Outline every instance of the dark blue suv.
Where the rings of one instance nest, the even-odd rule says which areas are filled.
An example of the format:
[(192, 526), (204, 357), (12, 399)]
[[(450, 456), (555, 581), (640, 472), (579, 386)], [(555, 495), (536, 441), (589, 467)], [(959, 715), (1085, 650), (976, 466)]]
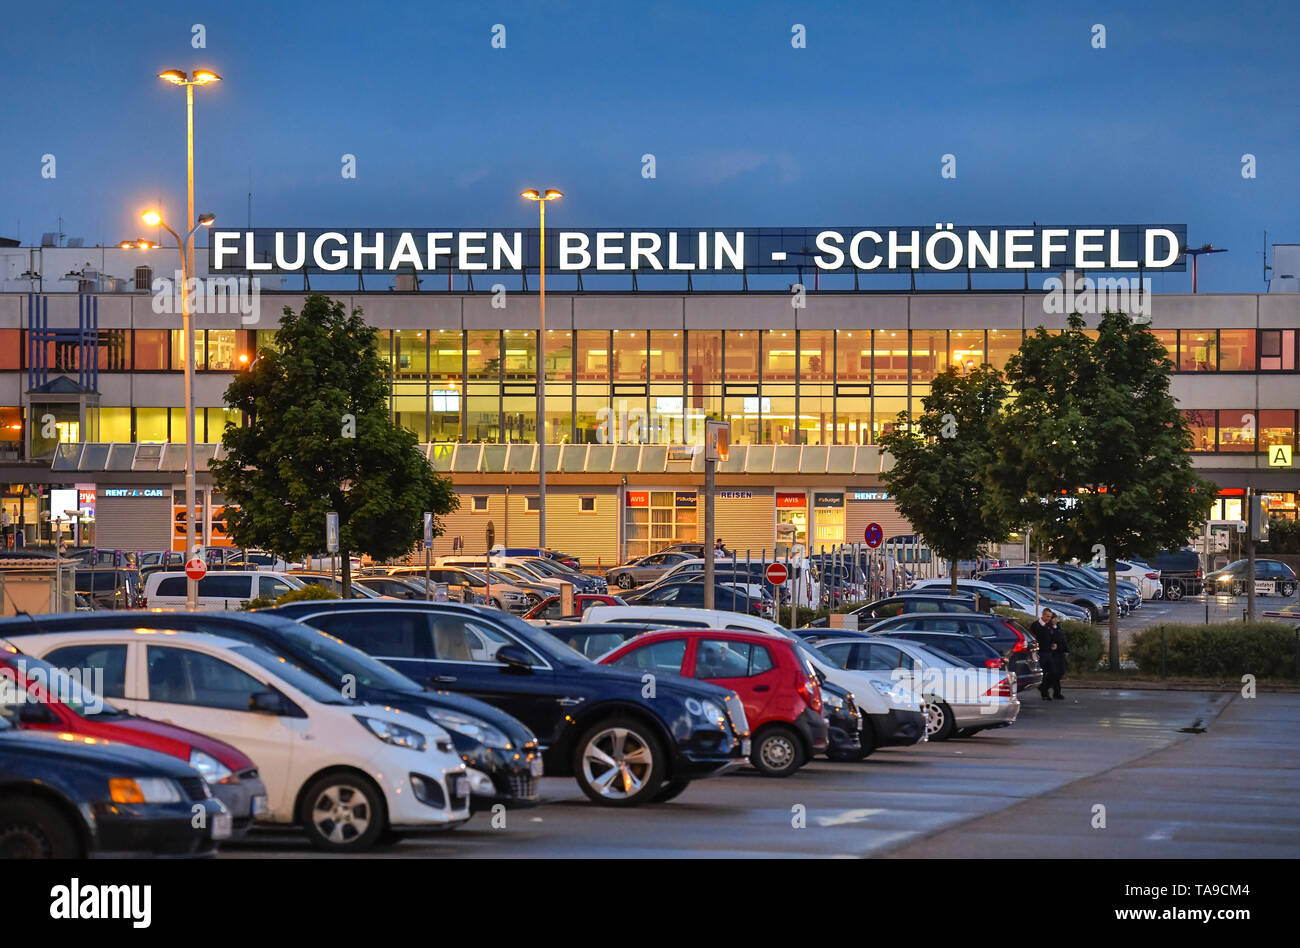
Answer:
[(715, 775), (741, 765), (749, 753), (750, 731), (739, 698), (728, 689), (671, 675), (655, 676), (596, 664), (547, 632), (501, 611), (449, 603), (391, 602), (372, 600), (297, 602), (271, 611), (304, 622), (359, 648), (425, 685), (470, 694), (516, 717), (540, 737), (548, 775), (573, 775), (589, 799), (608, 806), (629, 806), (674, 798), (694, 779)]

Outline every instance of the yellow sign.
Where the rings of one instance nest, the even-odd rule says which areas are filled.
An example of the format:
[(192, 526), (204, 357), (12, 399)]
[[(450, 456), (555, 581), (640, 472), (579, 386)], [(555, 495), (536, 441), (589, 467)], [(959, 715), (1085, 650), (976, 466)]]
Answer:
[(1288, 445), (1280, 445), (1269, 445), (1269, 466), (1275, 466), (1288, 467), (1292, 466), (1292, 447)]

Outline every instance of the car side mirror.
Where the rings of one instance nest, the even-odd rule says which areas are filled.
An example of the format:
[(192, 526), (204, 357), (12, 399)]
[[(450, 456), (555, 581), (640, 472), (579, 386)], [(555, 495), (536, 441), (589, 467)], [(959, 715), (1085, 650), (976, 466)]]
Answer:
[(24, 702), (18, 711), (17, 718), (20, 724), (31, 725), (41, 725), (58, 723), (58, 717), (48, 705), (37, 703), (28, 703)]
[(282, 695), (273, 691), (255, 693), (249, 697), (249, 710), (255, 712), (273, 714), (280, 716), (287, 713), (286, 703)]
[(505, 670), (516, 673), (531, 673), (531, 656), (521, 647), (517, 645), (503, 645), (496, 653), (497, 660), (507, 666)]

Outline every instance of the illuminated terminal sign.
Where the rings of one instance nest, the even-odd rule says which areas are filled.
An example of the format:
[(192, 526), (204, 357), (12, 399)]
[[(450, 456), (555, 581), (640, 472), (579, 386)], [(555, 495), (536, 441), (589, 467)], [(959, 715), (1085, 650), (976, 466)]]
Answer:
[(105, 498), (159, 498), (165, 496), (165, 489), (161, 488), (103, 488), (101, 492)]
[[(651, 273), (706, 273), (710, 274), (826, 272), (935, 273), (955, 271), (1011, 273), (1018, 272), (1185, 270), (1186, 225), (980, 226), (936, 224), (910, 227), (707, 228), (608, 228), (547, 231), (546, 241), (548, 269), (582, 274)], [(538, 229), (509, 230), (289, 229), (214, 230), (208, 252), (211, 273), (385, 273), (446, 271), (474, 275), (536, 272), (538, 259)]]

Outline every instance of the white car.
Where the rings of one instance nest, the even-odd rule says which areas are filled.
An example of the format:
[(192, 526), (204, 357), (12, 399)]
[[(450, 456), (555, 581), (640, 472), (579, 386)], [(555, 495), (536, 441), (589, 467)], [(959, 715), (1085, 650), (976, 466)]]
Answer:
[(814, 651), (821, 652), (829, 668), (821, 669), (832, 682), (860, 694), (864, 692), (860, 677), (871, 672), (887, 674), (901, 697), (910, 691), (920, 697), (926, 717), (926, 727), (929, 740), (941, 741), (953, 736), (965, 737), (981, 730), (1010, 726), (1016, 720), (1020, 707), (1016, 692), (1016, 676), (1003, 669), (978, 668), (960, 660), (941, 655), (916, 643), (897, 638), (873, 640), (860, 637), (831, 639), (820, 642)]
[[(1115, 560), (1117, 579), (1128, 581), (1138, 586), (1144, 600), (1152, 600), (1163, 596), (1163, 585), (1160, 579), (1160, 571), (1152, 567), (1125, 560)], [(1099, 575), (1105, 576), (1104, 570)]]
[(300, 824), (316, 848), (331, 852), (358, 852), (398, 833), (435, 829), (469, 820), (470, 790), (466, 767), (454, 749), (449, 734), (432, 721), (377, 705), (359, 703), (259, 646), (209, 634), (139, 629), (9, 636), (15, 646), (63, 668), (87, 668), (104, 680), (103, 695), (125, 710), (204, 733), (233, 745), (253, 759), (267, 788), (269, 812), (261, 818), (274, 824)]
[(756, 632), (790, 638), (790, 633), (777, 623), (761, 617), (723, 610), (673, 606), (611, 605), (595, 604), (584, 610), (580, 623), (610, 623), (625, 622), (640, 623), (653, 622), (663, 628), (676, 627), (724, 629)]
[[(197, 583), (198, 609), (236, 610), (254, 598), (275, 599), (287, 592), (302, 588), (306, 582), (293, 574), (260, 570), (211, 570)], [(185, 608), (188, 578), (183, 571), (156, 571), (146, 578), (144, 596), (147, 607), (170, 608)]]

